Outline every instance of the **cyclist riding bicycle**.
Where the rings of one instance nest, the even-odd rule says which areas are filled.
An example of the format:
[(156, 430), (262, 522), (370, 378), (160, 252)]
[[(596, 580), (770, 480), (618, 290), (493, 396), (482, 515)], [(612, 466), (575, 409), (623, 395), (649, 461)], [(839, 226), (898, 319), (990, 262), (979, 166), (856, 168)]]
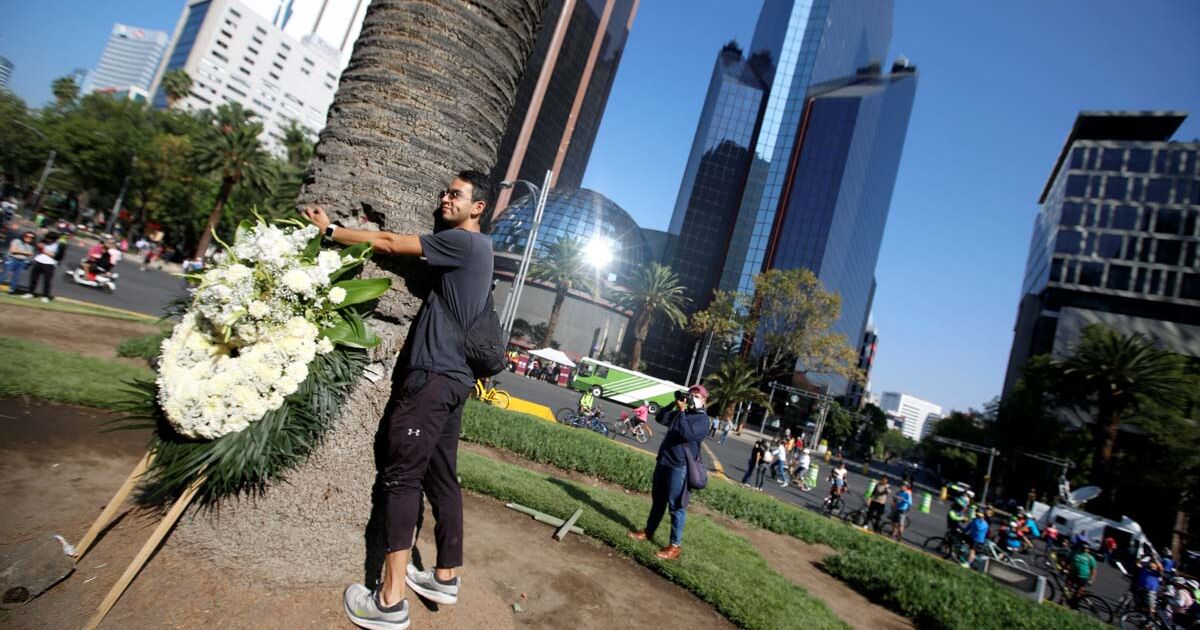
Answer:
[(653, 433), (647, 421), (649, 412), (649, 402), (644, 400), (633, 410), (631, 421), (634, 428), (641, 426), (642, 430), (646, 432), (648, 436), (652, 437)]
[(593, 394), (588, 390), (582, 394), (578, 402), (578, 410), (580, 415), (589, 415), (594, 411), (595, 403)]
[(1070, 593), (1069, 602), (1077, 601), (1087, 587), (1094, 582), (1096, 571), (1096, 560), (1090, 552), (1086, 543), (1076, 543), (1068, 559), (1068, 572), (1066, 583)]

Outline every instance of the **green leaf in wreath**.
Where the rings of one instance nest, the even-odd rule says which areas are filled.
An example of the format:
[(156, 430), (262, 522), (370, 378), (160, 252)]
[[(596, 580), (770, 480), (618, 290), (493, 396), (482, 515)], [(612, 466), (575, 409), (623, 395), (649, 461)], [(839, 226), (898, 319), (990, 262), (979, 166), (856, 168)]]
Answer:
[(341, 312), (342, 321), (331, 327), (321, 331), (321, 335), (329, 339), (336, 344), (354, 348), (371, 348), (377, 346), (381, 340), (370, 329), (358, 313), (352, 309)]
[(318, 233), (307, 244), (302, 256), (302, 259), (310, 262), (316, 259), (317, 256), (321, 250), (322, 234)]
[(351, 305), (357, 304), (375, 299), (384, 294), (390, 288), (391, 280), (386, 278), (369, 278), (367, 279), (355, 279), (338, 282), (332, 287), (344, 289), (347, 296), (334, 308), (341, 309)]
[(330, 275), (330, 282), (335, 281), (350, 271), (358, 267), (373, 254), (373, 246), (369, 243), (360, 243), (342, 249), (339, 253), (343, 260), (350, 258), (352, 259)]

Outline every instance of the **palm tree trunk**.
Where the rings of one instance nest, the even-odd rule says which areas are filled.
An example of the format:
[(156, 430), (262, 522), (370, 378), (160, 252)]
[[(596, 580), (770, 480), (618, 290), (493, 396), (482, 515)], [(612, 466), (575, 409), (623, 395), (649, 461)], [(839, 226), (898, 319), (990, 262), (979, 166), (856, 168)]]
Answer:
[(1097, 420), (1098, 425), (1094, 430), (1094, 449), (1090, 482), (1102, 488), (1104, 492), (1099, 499), (1099, 509), (1112, 504), (1112, 497), (1114, 489), (1111, 484), (1112, 474), (1112, 461), (1121, 421), (1121, 414), (1112, 404), (1106, 404), (1102, 401), (1098, 409)]
[(551, 342), (560, 316), (561, 310), (568, 293), (562, 287), (556, 288), (555, 297), (549, 317), (545, 333), (539, 344), (543, 347), (550, 347)]
[(222, 181), (221, 187), (203, 231), (200, 235), (195, 252), (195, 257), (200, 257), (204, 256), (211, 241), (213, 232), (219, 223), (222, 214), (223, 208), (231, 192), (234, 185), (234, 179), (225, 176)]
[[(490, 169), (529, 53), (532, 49), (545, 3), (540, 0), (372, 0), (351, 59), (342, 77), (297, 203), (320, 204), (342, 225), (404, 233), (428, 233), (432, 227), (435, 196), (460, 168)], [(175, 541), (205, 554), (223, 566), (254, 570), (259, 577), (295, 584), (378, 579), (382, 552), (378, 531), (380, 512), (373, 509), (372, 490), (376, 475), (372, 444), (391, 391), (389, 374), (420, 302), (421, 273), (418, 261), (375, 256), (362, 275), (393, 278), (393, 289), (381, 297), (372, 325), (382, 342), (371, 354), (386, 375), (375, 383), (361, 379), (322, 444), (306, 462), (254, 499), (222, 504), (220, 509), (187, 517), (176, 530)]]
[(630, 369), (640, 372), (641, 355), (644, 342), (647, 337), (651, 318), (647, 313), (642, 312), (637, 314), (637, 324), (635, 328), (635, 334), (634, 343), (632, 347), (630, 363)]

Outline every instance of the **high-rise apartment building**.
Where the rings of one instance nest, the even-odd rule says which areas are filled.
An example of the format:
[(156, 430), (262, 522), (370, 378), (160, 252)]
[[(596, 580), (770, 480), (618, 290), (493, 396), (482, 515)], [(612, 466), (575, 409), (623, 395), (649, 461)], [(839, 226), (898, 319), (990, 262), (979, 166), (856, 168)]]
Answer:
[(314, 35), (298, 39), (287, 34), (273, 23), (271, 18), (260, 14), (238, 0), (189, 0), (177, 25), (171, 47), (155, 81), (155, 106), (166, 107), (166, 97), (159, 85), (165, 71), (184, 69), (193, 80), (192, 92), (180, 104), (189, 109), (214, 109), (225, 102), (237, 102), (256, 113), (263, 120), (267, 144), (279, 150), (284, 130), (292, 120), (316, 133), (324, 127), (327, 111), (335, 93), (343, 65), (339, 51)]
[(873, 316), (869, 316), (868, 321), (859, 343), (859, 356), (857, 364), (858, 369), (865, 375), (862, 383), (851, 383), (847, 395), (847, 406), (852, 409), (858, 409), (868, 402), (867, 397), (870, 387), (870, 377), (876, 355), (878, 343), (878, 333), (873, 320)]
[[(514, 106), (509, 116), (492, 173), (494, 180), (525, 179), (540, 185), (549, 169), (555, 173), (552, 185), (573, 189), (580, 186), (630, 29), (634, 20), (639, 0), (551, 0), (544, 14), (542, 27), (518, 87)], [(543, 72), (550, 72), (544, 93), (539, 99), (536, 87)], [(498, 201), (496, 211), (502, 213), (510, 198), (509, 190), (503, 190)], [(563, 31), (560, 43), (554, 51), (554, 34)]]
[(149, 30), (118, 23), (114, 25), (105, 48), (97, 65), (88, 75), (81, 88), (81, 93), (106, 92), (127, 94), (132, 97), (146, 98), (148, 94), (169, 41), (167, 32)]
[(1200, 356), (1200, 174), (1200, 142), (1177, 142), (1170, 140), (1187, 115), (1173, 111), (1080, 111), (1039, 198), (1040, 210), (1035, 221), (1004, 388), (1005, 394), (1014, 387), (1028, 358), (1040, 354), (1069, 355), (1083, 328), (1095, 322), (1124, 333), (1141, 333), (1155, 340), (1161, 347), (1183, 355)]
[[(874, 271), (916, 87), (916, 71), (905, 59), (898, 59), (887, 73), (883, 64), (891, 34), (892, 8), (891, 0), (855, 0), (837, 3), (796, 0), (766, 0), (747, 57), (727, 46), (721, 53), (671, 223), (673, 237), (672, 266), (686, 277), (693, 301), (691, 311), (706, 307), (714, 289), (752, 291), (754, 276), (768, 269), (809, 268), (830, 290), (842, 296), (842, 313), (834, 328), (853, 345), (862, 336), (874, 295)], [(678, 331), (656, 325), (647, 362), (649, 370), (667, 378), (682, 378), (694, 340)], [(719, 167), (703, 176), (703, 158), (726, 132), (736, 137), (726, 144), (726, 153), (741, 149), (732, 168)], [(847, 384), (840, 379), (825, 379), (835, 395), (845, 394)], [(736, 83), (743, 94), (736, 103), (722, 93)], [(734, 82), (723, 68), (737, 68), (742, 79)], [(711, 109), (725, 111), (728, 116), (710, 116)], [(715, 366), (702, 366), (705, 374)]]
[(355, 42), (358, 37), (369, 0), (243, 0), (244, 4), (262, 16), (269, 19), (273, 25), (287, 35), (299, 41), (313, 35), (331, 50), (336, 50), (342, 69), (347, 64)]
[(8, 59), (0, 55), (0, 89), (8, 89), (8, 84), (15, 68), (14, 64)]
[(905, 436), (916, 441), (920, 441), (930, 433), (943, 416), (943, 409), (940, 405), (906, 394), (898, 392), (885, 392), (882, 396), (880, 407), (898, 427)]

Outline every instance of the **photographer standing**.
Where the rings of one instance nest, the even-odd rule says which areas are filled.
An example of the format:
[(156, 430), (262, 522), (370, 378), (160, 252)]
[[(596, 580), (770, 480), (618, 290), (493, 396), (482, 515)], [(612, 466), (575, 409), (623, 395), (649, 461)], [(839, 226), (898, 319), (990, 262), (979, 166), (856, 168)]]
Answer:
[(659, 559), (670, 560), (678, 558), (681, 552), (680, 548), (690, 494), (688, 483), (687, 458), (697, 458), (701, 443), (707, 435), (711, 422), (705, 411), (708, 392), (704, 386), (698, 384), (693, 386), (686, 392), (677, 392), (675, 407), (663, 407), (656, 416), (656, 421), (668, 427), (658, 453), (653, 477), (652, 504), (645, 529), (629, 532), (628, 537), (637, 540), (651, 540), (669, 506), (671, 519), (670, 544), (655, 554)]

